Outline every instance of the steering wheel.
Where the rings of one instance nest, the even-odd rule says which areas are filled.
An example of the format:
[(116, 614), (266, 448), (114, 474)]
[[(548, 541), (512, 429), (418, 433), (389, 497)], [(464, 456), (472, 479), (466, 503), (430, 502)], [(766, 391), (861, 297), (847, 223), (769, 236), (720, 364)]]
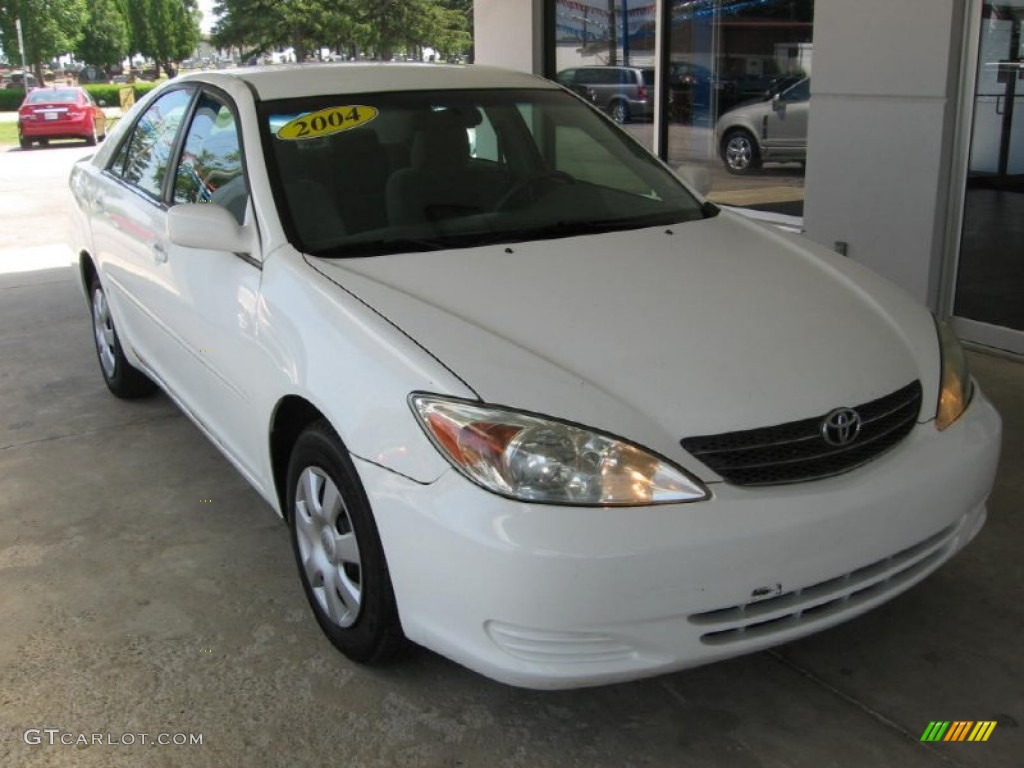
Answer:
[(514, 184), (498, 201), (493, 208), (494, 213), (520, 209), (537, 201), (543, 196), (540, 189), (543, 185), (570, 185), (575, 183), (575, 177), (563, 171), (547, 171), (529, 176)]

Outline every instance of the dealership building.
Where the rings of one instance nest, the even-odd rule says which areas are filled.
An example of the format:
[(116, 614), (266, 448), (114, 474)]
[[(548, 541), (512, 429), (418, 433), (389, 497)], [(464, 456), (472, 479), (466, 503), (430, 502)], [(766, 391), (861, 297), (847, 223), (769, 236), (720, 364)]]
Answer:
[[(585, 0), (475, 0), (476, 61), (553, 77), (595, 66), (639, 70), (630, 97), (633, 111), (618, 110), (625, 128), (672, 165), (702, 166), (711, 171), (710, 199), (725, 204), (788, 215), (810, 238), (882, 273), (952, 322), (964, 340), (1021, 355), (1024, 349), (1024, 0)], [(766, 162), (742, 175), (725, 172), (722, 123), (738, 105), (763, 101), (752, 129), (763, 140), (783, 136), (801, 147), (797, 162)], [(810, 76), (809, 100), (787, 102), (784, 89)], [(579, 85), (573, 90), (603, 106), (600, 86)], [(641, 96), (651, 108), (638, 109)]]

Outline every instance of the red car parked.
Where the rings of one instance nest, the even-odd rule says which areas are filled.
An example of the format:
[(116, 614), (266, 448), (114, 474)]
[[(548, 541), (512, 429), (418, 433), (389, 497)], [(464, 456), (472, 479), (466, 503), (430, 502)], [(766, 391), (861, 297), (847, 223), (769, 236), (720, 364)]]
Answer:
[(106, 137), (106, 119), (104, 113), (87, 92), (79, 87), (48, 87), (33, 90), (26, 97), (19, 109), (18, 122), (19, 142), (23, 149), (29, 148), (35, 140), (45, 146), (50, 139), (82, 138), (91, 146)]

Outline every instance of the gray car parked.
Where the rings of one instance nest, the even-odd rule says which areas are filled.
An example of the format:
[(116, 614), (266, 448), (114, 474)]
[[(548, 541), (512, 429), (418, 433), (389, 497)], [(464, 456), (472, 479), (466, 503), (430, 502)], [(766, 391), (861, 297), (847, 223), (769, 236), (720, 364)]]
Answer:
[(716, 127), (716, 138), (721, 156), (728, 171), (737, 174), (748, 173), (760, 167), (763, 161), (806, 161), (806, 153), (810, 88), (810, 78), (805, 78), (767, 100), (741, 105), (724, 114), (718, 121)]
[(601, 65), (563, 70), (556, 75), (557, 82), (591, 101), (604, 110), (618, 123), (625, 123), (635, 118), (650, 118), (653, 113), (654, 68)]

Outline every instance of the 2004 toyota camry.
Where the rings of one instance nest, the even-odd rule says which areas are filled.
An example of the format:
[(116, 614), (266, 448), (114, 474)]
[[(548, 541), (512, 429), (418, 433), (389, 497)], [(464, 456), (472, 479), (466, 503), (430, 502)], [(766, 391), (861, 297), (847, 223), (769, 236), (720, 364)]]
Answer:
[(340, 65), (208, 73), (174, 79), (139, 103), (96, 155), (77, 164), (70, 178), (76, 209), (74, 232), (102, 375), (115, 396), (136, 397), (162, 387), (288, 523), (301, 582), (320, 627), (341, 651), (360, 662), (381, 662), (410, 639), (497, 680), (538, 688), (574, 687), (635, 678), (735, 656), (805, 635), (867, 611), (923, 579), (969, 541), (983, 524), (999, 448), (1000, 418), (970, 378), (963, 352), (949, 330), (897, 288), (842, 257), (709, 205), (601, 114), (558, 86), (528, 75), (477, 67)]

